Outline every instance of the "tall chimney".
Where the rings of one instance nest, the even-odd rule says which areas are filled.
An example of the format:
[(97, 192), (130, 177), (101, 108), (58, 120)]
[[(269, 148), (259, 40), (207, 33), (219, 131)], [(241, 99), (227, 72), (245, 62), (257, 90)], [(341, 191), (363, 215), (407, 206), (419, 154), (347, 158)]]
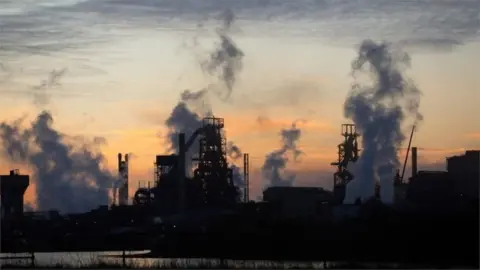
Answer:
[(412, 158), (411, 163), (412, 173), (412, 177), (415, 177), (417, 174), (417, 147), (413, 147), (411, 148), (412, 152)]
[(120, 153), (118, 153), (118, 171), (120, 174), (121, 170), (122, 158), (122, 154)]
[(124, 183), (123, 187), (124, 191), (124, 196), (123, 201), (124, 199), (125, 204), (128, 204), (129, 192), (129, 161), (128, 159), (129, 155), (127, 154), (125, 154), (124, 158), (123, 167)]
[(118, 186), (118, 204), (121, 205), (127, 205), (128, 203), (129, 192), (128, 191), (129, 187), (128, 186), (129, 179), (128, 181), (128, 154), (125, 154), (125, 160), (122, 160), (122, 155), (120, 152), (118, 155), (118, 171), (119, 179), (121, 182), (120, 186)]
[(180, 133), (179, 136), (179, 140), (178, 167), (178, 179), (179, 183), (178, 185), (179, 191), (178, 189), (179, 194), (178, 203), (179, 212), (181, 213), (184, 211), (185, 197), (185, 173), (186, 169), (185, 166), (186, 160), (185, 162), (186, 156), (185, 135), (185, 133)]
[(244, 203), (249, 202), (249, 155), (248, 153), (244, 153), (244, 192)]

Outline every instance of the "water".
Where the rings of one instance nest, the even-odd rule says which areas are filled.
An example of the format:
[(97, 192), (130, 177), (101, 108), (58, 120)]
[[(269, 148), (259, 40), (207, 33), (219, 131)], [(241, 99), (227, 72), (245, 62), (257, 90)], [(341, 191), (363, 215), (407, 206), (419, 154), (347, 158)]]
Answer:
[[(108, 257), (111, 256), (121, 256), (123, 252), (57, 252), (47, 253), (39, 252), (35, 254), (35, 266), (66, 265), (76, 267), (98, 264), (102, 262), (110, 264), (122, 264), (122, 257)], [(27, 265), (32, 263), (29, 258), (21, 258), (19, 259), (11, 257), (29, 257), (31, 254), (10, 254), (6, 253), (0, 255), (2, 265), (10, 265), (8, 264), (17, 265), (23, 264)], [(128, 264), (138, 265), (153, 266), (158, 259), (142, 258), (128, 258), (126, 260)], [(126, 252), (127, 255), (139, 253), (145, 253), (149, 251), (145, 251), (141, 252)]]
[[(83, 267), (102, 264), (115, 265), (121, 266), (123, 263), (122, 252), (65, 252), (43, 253), (35, 253), (35, 266), (54, 266)], [(185, 268), (195, 266), (208, 268), (208, 266), (215, 266), (220, 264), (220, 260), (208, 259), (177, 259), (155, 258), (131, 258), (127, 257), (125, 262), (128, 267), (143, 268), (151, 267), (160, 268)], [(334, 265), (334, 263), (325, 263), (321, 262), (309, 263), (295, 262), (277, 263), (270, 261), (261, 261), (233, 262), (228, 262), (229, 266), (234, 266), (238, 269), (247, 268), (295, 268), (322, 269)], [(31, 261), (28, 254), (6, 254), (0, 254), (0, 265), (30, 265)], [(144, 254), (150, 252), (147, 250), (145, 251), (127, 251), (125, 255)], [(23, 258), (10, 258), (12, 257), (25, 257)]]

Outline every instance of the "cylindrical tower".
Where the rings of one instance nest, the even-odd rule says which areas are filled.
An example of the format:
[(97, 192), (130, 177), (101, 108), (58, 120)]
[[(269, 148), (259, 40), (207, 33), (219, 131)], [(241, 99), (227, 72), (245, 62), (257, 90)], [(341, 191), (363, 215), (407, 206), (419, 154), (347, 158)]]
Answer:
[(128, 189), (129, 189), (128, 184), (128, 154), (125, 155), (125, 159), (123, 161), (122, 159), (122, 155), (120, 152), (118, 155), (118, 170), (120, 182), (118, 192), (118, 201), (119, 205), (127, 205), (128, 203), (129, 194)]
[(412, 152), (412, 161), (411, 159), (412, 164), (411, 165), (412, 173), (411, 177), (415, 177), (417, 173), (417, 147), (413, 147), (411, 148)]

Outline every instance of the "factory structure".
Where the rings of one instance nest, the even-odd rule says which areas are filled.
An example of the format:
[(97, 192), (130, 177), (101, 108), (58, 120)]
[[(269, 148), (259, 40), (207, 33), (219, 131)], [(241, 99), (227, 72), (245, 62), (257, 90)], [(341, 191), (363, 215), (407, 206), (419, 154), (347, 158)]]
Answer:
[[(480, 150), (467, 150), (464, 155), (447, 157), (445, 170), (439, 171), (418, 170), (418, 148), (411, 145), (415, 129), (414, 126), (411, 132), (406, 155), (402, 168), (398, 168), (393, 182), (394, 186), (394, 206), (398, 207), (419, 209), (425, 207), (430, 211), (434, 210), (443, 211), (446, 207), (460, 203), (478, 202), (479, 194), (480, 170)], [(333, 191), (328, 191), (321, 188), (307, 187), (271, 187), (264, 191), (263, 201), (275, 204), (276, 210), (289, 217), (295, 217), (302, 216), (306, 217), (321, 216), (328, 212), (333, 216), (355, 216), (354, 211), (360, 207), (353, 205), (343, 205), (346, 193), (346, 187), (351, 181), (355, 181), (355, 176), (348, 169), (348, 165), (357, 161), (360, 155), (358, 140), (359, 135), (354, 124), (341, 124), (341, 131), (342, 141), (338, 146), (338, 159), (330, 165), (337, 167), (333, 175)], [(411, 154), (411, 177), (405, 181), (405, 172), (410, 152)], [(374, 186), (374, 199), (380, 200), (380, 183), (376, 182)]]
[(446, 158), (446, 171), (429, 171), (417, 170), (417, 166), (416, 162), (417, 158), (415, 146), (412, 150), (412, 174), (406, 190), (406, 199), (420, 205), (443, 205), (460, 200), (465, 201), (473, 201), (478, 200), (479, 194), (480, 170), (480, 151), (476, 150), (465, 151), (465, 154)]
[[(132, 205), (152, 209), (156, 214), (167, 215), (203, 208), (228, 208), (244, 200), (248, 201), (248, 154), (244, 154), (244, 171), (243, 176), (246, 183), (243, 191), (234, 185), (233, 172), (227, 161), (227, 143), (224, 133), (224, 120), (220, 118), (209, 117), (203, 119), (202, 124), (188, 139), (184, 133), (179, 133), (178, 148), (178, 153), (169, 155), (156, 155), (154, 165), (154, 177), (153, 182), (142, 183), (133, 195)], [(118, 168), (121, 185), (118, 190), (118, 194), (114, 194), (114, 198), (118, 197), (118, 203), (113, 202), (114, 206), (124, 206), (128, 204), (129, 195), (128, 190), (128, 153), (122, 161), (122, 155), (118, 153)], [(187, 152), (194, 143), (199, 143), (199, 154), (192, 159), (197, 164), (191, 177), (187, 171)]]
[[(139, 212), (165, 217), (208, 209), (222, 211), (226, 209), (236, 209), (240, 205), (252, 204), (249, 197), (249, 154), (243, 154), (243, 186), (235, 185), (233, 170), (227, 161), (227, 145), (224, 130), (224, 122), (222, 118), (208, 117), (203, 119), (202, 125), (188, 139), (184, 133), (178, 133), (178, 152), (170, 155), (159, 155), (155, 157), (153, 182), (141, 185), (133, 194), (129, 194), (129, 155), (118, 154), (118, 168), (119, 180), (114, 191), (112, 205), (100, 207), (105, 210)], [(480, 151), (476, 150), (467, 151), (464, 155), (446, 158), (446, 171), (420, 171), (417, 164), (418, 147), (411, 147), (413, 129), (403, 167), (398, 169), (394, 182), (395, 192), (395, 204), (431, 207), (459, 201), (478, 201), (478, 195), (480, 176)], [(330, 164), (336, 167), (333, 177), (333, 190), (327, 190), (317, 187), (270, 187), (263, 191), (263, 204), (268, 204), (272, 215), (280, 217), (297, 218), (297, 217), (324, 218), (333, 216), (331, 209), (343, 204), (347, 185), (356, 178), (348, 169), (348, 165), (357, 161), (360, 155), (359, 145), (357, 140), (359, 136), (354, 125), (345, 123), (341, 128), (342, 141), (338, 146), (338, 160)], [(23, 214), (23, 195), (29, 184), (29, 176), (20, 174), (18, 170), (12, 170), (9, 174), (0, 176), (1, 215), (2, 223), (12, 219), (21, 218)], [(187, 172), (187, 154), (194, 142), (199, 145), (199, 151), (193, 159), (195, 165), (192, 172)], [(410, 151), (412, 173), (408, 181), (403, 178)], [(379, 197), (381, 187), (377, 183), (375, 193)], [(349, 206), (344, 206), (342, 211), (346, 211)]]
[[(203, 125), (187, 139), (184, 133), (179, 134), (178, 153), (169, 155), (159, 155), (155, 157), (153, 182), (141, 185), (133, 195), (130, 204), (129, 183), (129, 155), (118, 153), (118, 185), (114, 190), (112, 207), (142, 206), (147, 207), (162, 215), (168, 215), (203, 208), (230, 208), (237, 204), (249, 201), (249, 155), (244, 153), (243, 171), (244, 185), (240, 187), (234, 185), (232, 168), (227, 164), (226, 139), (224, 135), (224, 119), (209, 117), (203, 119)], [(478, 200), (478, 194), (480, 178), (480, 150), (469, 150), (463, 155), (446, 158), (446, 171), (428, 171), (418, 170), (417, 159), (418, 147), (411, 147), (412, 131), (403, 169), (397, 171), (397, 175), (394, 181), (396, 203), (407, 201), (416, 204), (428, 204), (437, 205), (449, 198), (449, 201), (460, 200)], [(333, 191), (315, 187), (269, 187), (263, 193), (263, 201), (283, 206), (286, 215), (302, 215), (311, 216), (318, 212), (317, 206), (334, 205), (341, 205), (345, 197), (346, 186), (356, 178), (348, 169), (348, 165), (357, 161), (360, 154), (357, 131), (354, 124), (342, 124), (341, 129), (342, 142), (338, 146), (338, 160), (330, 164), (337, 168), (333, 175)], [(7, 175), (2, 175), (0, 179), (1, 187), (1, 209), (2, 219), (21, 216), (23, 212), (23, 195), (29, 184), (29, 176), (20, 174), (18, 170), (13, 170)], [(186, 154), (194, 143), (199, 143), (199, 154), (192, 159), (197, 165), (190, 177), (186, 170)], [(405, 167), (411, 151), (411, 176), (408, 182), (404, 180)], [(380, 186), (377, 182), (375, 193), (378, 198)]]

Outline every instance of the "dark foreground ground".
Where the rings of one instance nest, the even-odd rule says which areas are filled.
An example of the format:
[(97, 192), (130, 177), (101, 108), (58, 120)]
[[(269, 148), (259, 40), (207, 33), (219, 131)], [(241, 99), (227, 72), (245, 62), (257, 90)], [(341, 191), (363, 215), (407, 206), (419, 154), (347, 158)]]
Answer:
[(121, 263), (96, 263), (85, 265), (69, 265), (65, 264), (47, 265), (7, 265), (9, 264), (2, 265), (2, 269), (438, 269), (438, 266), (428, 265), (391, 264), (367, 263), (341, 263), (337, 262), (321, 263), (295, 262), (283, 262), (261, 261), (218, 261), (214, 263), (210, 262), (206, 263), (177, 263), (173, 260), (168, 263), (160, 263), (145, 265), (130, 263), (123, 264)]
[[(176, 258), (205, 258), (225, 260), (297, 261), (310, 262), (348, 262), (352, 269), (373, 261), (377, 265), (400, 265), (402, 269), (412, 264), (418, 268), (479, 268), (479, 223), (478, 206), (465, 211), (457, 211), (430, 213), (398, 213), (381, 207), (367, 210), (358, 218), (340, 222), (316, 220), (281, 220), (262, 215), (253, 216), (235, 215), (212, 220), (206, 225), (195, 225), (193, 231), (191, 222), (161, 225), (139, 232), (110, 236), (100, 229), (93, 227), (88, 227), (75, 233), (69, 238), (63, 237), (49, 226), (45, 226), (42, 231), (34, 231), (31, 245), (17, 245), (17, 240), (10, 248), (18, 248), (15, 252), (24, 252), (30, 250), (39, 252), (68, 251), (131, 250), (137, 248), (143, 250), (153, 250), (149, 257)], [(209, 264), (202, 267), (194, 267), (207, 269), (215, 267)]]
[(440, 267), (479, 267), (479, 229), (478, 215), (467, 215), (460, 214), (451, 216), (419, 216), (406, 219), (382, 216), (353, 220), (339, 224), (318, 224), (286, 221), (279, 224), (257, 224), (254, 231), (249, 231), (247, 227), (239, 228), (240, 220), (222, 221), (207, 234), (196, 234), (179, 231), (168, 234), (159, 242), (152, 255), (164, 257), (177, 257), (220, 258), (258, 260), (335, 261), (419, 264), (434, 265)]

